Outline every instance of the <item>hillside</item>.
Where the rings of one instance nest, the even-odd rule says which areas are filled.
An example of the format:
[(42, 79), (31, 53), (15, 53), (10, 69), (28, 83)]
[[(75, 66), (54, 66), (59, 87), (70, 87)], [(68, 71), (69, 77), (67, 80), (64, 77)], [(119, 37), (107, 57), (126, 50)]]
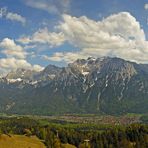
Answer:
[(0, 147), (3, 148), (45, 148), (45, 146), (36, 136), (32, 137), (28, 137), (21, 135), (8, 135), (10, 136), (2, 134), (1, 136), (0, 134)]

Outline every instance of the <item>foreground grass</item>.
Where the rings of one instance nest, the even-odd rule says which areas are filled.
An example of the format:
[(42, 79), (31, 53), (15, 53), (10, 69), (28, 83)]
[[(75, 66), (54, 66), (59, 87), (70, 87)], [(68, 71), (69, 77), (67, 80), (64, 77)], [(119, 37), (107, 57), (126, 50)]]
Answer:
[(46, 148), (45, 146), (36, 136), (28, 137), (24, 135), (7, 135), (3, 134), (1, 135), (0, 136), (0, 148)]
[(74, 145), (68, 144), (62, 144), (62, 148), (76, 148)]

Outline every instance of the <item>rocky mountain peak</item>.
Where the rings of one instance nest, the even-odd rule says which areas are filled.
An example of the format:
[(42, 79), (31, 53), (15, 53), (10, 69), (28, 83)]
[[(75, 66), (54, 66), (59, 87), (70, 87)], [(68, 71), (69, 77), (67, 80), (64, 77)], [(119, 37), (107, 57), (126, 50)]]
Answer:
[(56, 73), (61, 71), (61, 68), (54, 65), (49, 65), (46, 67), (45, 68), (41, 73), (55, 74), (56, 74)]
[[(22, 104), (22, 100), (24, 103), (24, 108), (28, 108), (29, 105), (35, 104), (36, 108), (34, 109), (37, 110), (41, 106), (46, 108), (47, 112), (53, 112), (57, 109), (62, 107), (64, 113), (72, 112), (73, 113), (95, 113), (104, 112), (110, 114), (128, 112), (133, 112), (137, 111), (137, 107), (139, 112), (148, 112), (147, 106), (148, 106), (148, 64), (139, 64), (124, 60), (119, 58), (114, 58), (108, 57), (96, 58), (90, 57), (86, 59), (79, 59), (71, 63), (67, 66), (62, 68), (52, 65), (48, 65), (44, 70), (37, 73), (31, 70), (19, 69), (15, 71), (10, 72), (7, 76), (0, 81), (0, 101), (7, 99), (6, 103), (13, 98), (15, 103), (12, 109), (16, 111)], [(4, 107), (0, 106), (0, 110)], [(31, 107), (29, 110), (33, 111)], [(56, 106), (55, 110), (52, 109)], [(58, 105), (57, 102), (61, 102)], [(6, 80), (11, 79), (8, 81)]]
[(20, 68), (19, 69), (12, 71), (11, 72), (7, 74), (6, 78), (9, 79), (19, 79), (17, 78), (24, 79), (30, 79), (34, 76), (33, 75), (37, 73), (36, 71), (30, 69), (26, 69)]

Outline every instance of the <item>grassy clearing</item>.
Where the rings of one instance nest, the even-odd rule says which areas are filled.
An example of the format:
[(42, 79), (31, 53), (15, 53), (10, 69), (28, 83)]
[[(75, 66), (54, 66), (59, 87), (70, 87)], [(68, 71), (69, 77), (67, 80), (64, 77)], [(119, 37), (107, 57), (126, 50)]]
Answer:
[(36, 136), (28, 137), (24, 135), (7, 135), (3, 134), (1, 135), (0, 136), (0, 148), (46, 148), (45, 146)]

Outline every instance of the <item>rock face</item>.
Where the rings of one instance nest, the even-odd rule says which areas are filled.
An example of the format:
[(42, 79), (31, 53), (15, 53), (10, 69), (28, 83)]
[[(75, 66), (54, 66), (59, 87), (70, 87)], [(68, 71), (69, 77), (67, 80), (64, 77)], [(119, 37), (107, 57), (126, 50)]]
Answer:
[(14, 72), (9, 73), (6, 77), (0, 79), (0, 111), (4, 112), (26, 114), (41, 114), (48, 115), (52, 114), (73, 113), (95, 113), (118, 114), (128, 113), (132, 112), (137, 113), (141, 113), (148, 112), (148, 65), (144, 64), (138, 64), (131, 62), (118, 58), (113, 58), (107, 57), (99, 58), (95, 59), (95, 58), (90, 57), (87, 59), (79, 59), (65, 67), (61, 68), (51, 65), (47, 66), (43, 71), (39, 72), (28, 70), (20, 69)]

